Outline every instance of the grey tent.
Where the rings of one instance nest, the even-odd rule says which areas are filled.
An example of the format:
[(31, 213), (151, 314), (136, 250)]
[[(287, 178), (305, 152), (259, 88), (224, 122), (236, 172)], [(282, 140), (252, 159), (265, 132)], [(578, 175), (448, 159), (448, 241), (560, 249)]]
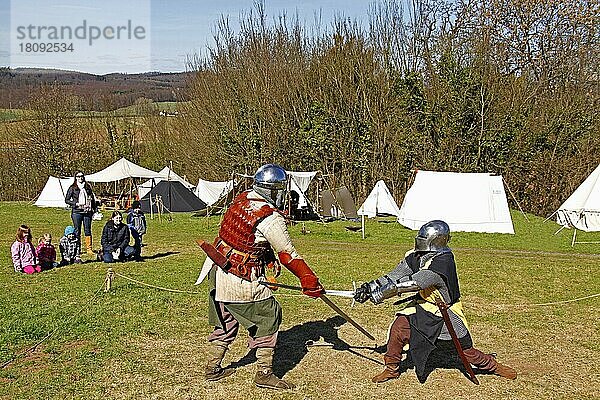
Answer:
[(349, 190), (344, 186), (333, 190), (323, 190), (321, 197), (321, 204), (324, 217), (342, 218), (349, 219), (357, 219), (358, 217), (356, 206)]
[(172, 181), (162, 180), (149, 192), (140, 200), (142, 212), (148, 213), (151, 212), (151, 206), (153, 214), (163, 210), (161, 206), (169, 212), (188, 212), (197, 211), (206, 208), (206, 204), (196, 196), (179, 181)]

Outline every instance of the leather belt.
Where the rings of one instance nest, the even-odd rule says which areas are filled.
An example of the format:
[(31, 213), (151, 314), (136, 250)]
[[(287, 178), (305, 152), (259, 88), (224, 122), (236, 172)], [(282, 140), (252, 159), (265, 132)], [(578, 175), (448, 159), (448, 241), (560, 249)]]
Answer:
[(223, 270), (229, 273), (231, 273), (247, 281), (251, 281), (252, 272), (256, 270), (258, 276), (262, 270), (262, 260), (258, 256), (251, 254), (239, 251), (233, 248), (220, 239), (216, 237), (214, 247), (230, 261)]

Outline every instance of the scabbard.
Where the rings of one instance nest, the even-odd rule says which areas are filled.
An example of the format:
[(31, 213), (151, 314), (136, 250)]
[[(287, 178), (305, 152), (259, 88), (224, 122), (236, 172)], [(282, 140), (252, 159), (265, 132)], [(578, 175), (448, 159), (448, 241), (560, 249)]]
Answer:
[(479, 382), (475, 375), (473, 370), (465, 355), (461, 345), (451, 322), (447, 309), (448, 307), (446, 303), (441, 301), (436, 303), (442, 315), (445, 324), (449, 332), (458, 354), (466, 370), (470, 380), (475, 384), (479, 386)]
[(224, 270), (226, 270), (230, 268), (229, 260), (222, 254), (211, 244), (202, 240), (198, 239), (196, 242), (213, 262), (218, 266)]

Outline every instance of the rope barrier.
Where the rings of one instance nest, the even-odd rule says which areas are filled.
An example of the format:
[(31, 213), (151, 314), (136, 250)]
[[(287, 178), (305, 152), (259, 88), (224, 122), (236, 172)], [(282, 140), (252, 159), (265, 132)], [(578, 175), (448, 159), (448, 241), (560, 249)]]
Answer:
[(600, 296), (600, 293), (595, 294), (573, 299), (560, 301), (544, 303), (528, 304), (491, 304), (496, 307), (517, 308), (522, 307), (522, 308), (542, 306), (547, 306), (565, 304), (593, 298)]
[(15, 355), (9, 360), (1, 365), (0, 364), (0, 369), (3, 369), (12, 363), (18, 358), (22, 357), (34, 351), (40, 345), (51, 337), (56, 333), (62, 328), (69, 324), (74, 318), (76, 316), (80, 315), (83, 310), (95, 299), (102, 290), (102, 285), (86, 303), (75, 313), (63, 323), (50, 332), (42, 339), (32, 346), (24, 351)]
[[(115, 276), (117, 276), (143, 286), (175, 293), (198, 294), (202, 294), (202, 292), (192, 291), (187, 291), (167, 288), (149, 284), (143, 282), (113, 271), (112, 268), (109, 268), (105, 278), (103, 284), (94, 294), (80, 309), (63, 323), (50, 332), (42, 339), (26, 350), (13, 356), (10, 360), (0, 365), (0, 369), (3, 369), (19, 358), (35, 350), (40, 345), (51, 337), (62, 328), (71, 322), (75, 316), (79, 315), (87, 305), (95, 299), (102, 290), (106, 293), (111, 290)], [(499, 307), (515, 308), (522, 307), (526, 308), (531, 307), (557, 305), (570, 303), (593, 298), (600, 296), (600, 292), (596, 294), (590, 295), (574, 299), (545, 303), (528, 304), (492, 304), (492, 306)], [(304, 295), (283, 293), (277, 296), (292, 297), (299, 297)]]
[[(109, 269), (110, 273), (111, 273), (115, 276), (118, 276), (124, 279), (131, 281), (140, 285), (170, 292), (176, 293), (199, 294), (203, 294), (203, 292), (191, 291), (187, 291), (167, 288), (153, 285), (145, 283), (140, 281), (121, 274), (120, 274)], [(108, 272), (106, 280), (108, 280)]]
[[(149, 284), (135, 279), (119, 273), (114, 272), (110, 267), (105, 278), (105, 292), (110, 291), (114, 277), (117, 276), (138, 284), (144, 286), (175, 293), (196, 294), (204, 294), (203, 292), (191, 291), (187, 291), (167, 288)], [(278, 297), (299, 297), (304, 296), (300, 294), (280, 293), (282, 294), (278, 294)]]
[[(105, 292), (109, 291), (113, 280), (114, 280), (114, 276), (118, 276), (130, 281), (134, 282), (140, 285), (170, 292), (178, 293), (197, 294), (203, 294), (202, 292), (192, 291), (188, 291), (166, 288), (149, 284), (143, 282), (115, 272), (109, 267), (105, 281)], [(600, 293), (574, 299), (546, 303), (528, 304), (490, 304), (495, 307), (515, 307), (513, 308), (524, 307), (547, 306), (554, 305), (565, 304), (583, 300), (593, 298), (600, 296)], [(277, 293), (277, 297), (299, 297), (304, 296), (301, 294), (281, 293)]]
[(532, 306), (544, 306), (551, 305), (564, 304), (578, 301), (596, 297), (600, 296), (600, 292), (596, 294), (587, 296), (569, 300), (565, 300), (556, 302), (544, 303), (533, 304)]

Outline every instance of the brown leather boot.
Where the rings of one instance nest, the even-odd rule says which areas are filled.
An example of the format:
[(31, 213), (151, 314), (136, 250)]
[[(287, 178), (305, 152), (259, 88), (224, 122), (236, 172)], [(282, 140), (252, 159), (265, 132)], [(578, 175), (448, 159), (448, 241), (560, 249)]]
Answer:
[(254, 382), (257, 387), (279, 390), (287, 390), (294, 389), (296, 386), (275, 376), (272, 371), (272, 365), (274, 350), (273, 348), (257, 348), (256, 352), (257, 362), (257, 371), (254, 380)]
[(497, 375), (511, 380), (515, 380), (517, 378), (517, 374), (516, 370), (511, 367), (498, 363), (497, 364), (497, 365), (494, 371), (493, 370), (494, 375)]
[(96, 255), (92, 247), (92, 236), (85, 236), (85, 240), (86, 250), (87, 254), (91, 256), (95, 256)]
[(372, 382), (377, 383), (382, 383), (392, 379), (397, 379), (400, 375), (400, 365), (398, 361), (384, 356), (385, 366), (384, 370), (372, 378)]
[(208, 357), (205, 369), (205, 379), (208, 381), (217, 381), (231, 375), (236, 371), (232, 368), (222, 368), (220, 364), (227, 350), (229, 345), (227, 342), (217, 340), (215, 341), (209, 342)]

